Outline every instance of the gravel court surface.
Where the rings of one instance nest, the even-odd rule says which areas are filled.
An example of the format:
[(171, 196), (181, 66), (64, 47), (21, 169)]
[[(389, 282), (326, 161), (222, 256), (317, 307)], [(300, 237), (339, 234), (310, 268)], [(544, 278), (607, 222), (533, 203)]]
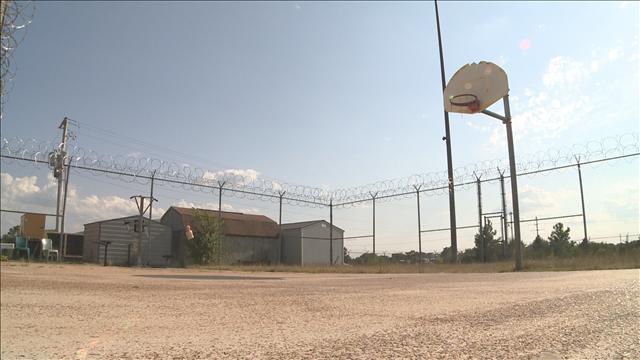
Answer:
[(434, 358), (439, 359), (506, 358), (555, 359), (640, 359), (640, 270), (463, 274), (332, 274), (217, 272), (194, 269), (150, 269), (103, 267), (90, 265), (24, 264), (3, 262), (0, 269), (1, 358), (8, 359), (205, 359), (213, 358), (320, 359)]

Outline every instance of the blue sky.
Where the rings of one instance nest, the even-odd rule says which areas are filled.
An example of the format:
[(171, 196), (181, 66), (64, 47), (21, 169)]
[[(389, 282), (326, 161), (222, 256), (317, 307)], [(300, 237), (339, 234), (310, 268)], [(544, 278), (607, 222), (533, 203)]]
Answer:
[[(214, 170), (243, 169), (288, 182), (330, 188), (349, 187), (412, 175), (446, 170), (440, 75), (433, 3), (409, 2), (243, 2), (36, 2), (36, 14), (22, 45), (13, 54), (18, 70), (1, 125), (2, 136), (49, 140), (60, 137), (57, 126), (64, 115), (78, 121), (76, 144), (106, 154), (133, 154), (187, 163)], [(637, 2), (441, 2), (440, 9), (447, 79), (463, 64), (483, 60), (496, 62), (508, 72), (517, 154), (529, 154), (638, 131), (638, 56), (639, 10)], [(598, 233), (638, 232), (638, 161), (633, 160), (602, 168), (586, 169), (593, 178), (585, 186), (592, 189), (588, 197), (601, 219), (626, 218), (613, 229), (595, 224)], [(453, 155), (456, 166), (507, 157), (503, 124), (482, 115), (466, 116), (451, 114)], [(89, 215), (78, 205), (75, 229), (91, 217), (121, 214), (129, 209), (125, 203), (133, 191), (147, 189), (115, 179), (81, 175), (71, 182), (78, 204), (93, 198), (100, 207), (114, 211)], [(52, 211), (46, 170), (2, 162), (4, 207), (21, 207), (17, 178), (36, 176), (21, 184), (42, 196), (24, 202)], [(522, 212), (571, 213), (576, 209), (557, 200), (558, 189), (575, 189), (574, 173), (519, 183), (535, 200)], [(379, 230), (392, 251), (401, 242), (415, 239), (414, 199), (387, 205), (390, 223)], [(446, 196), (437, 196), (424, 208), (432, 227), (447, 227)], [(350, 236), (369, 230), (368, 209), (352, 209), (342, 225)], [(190, 192), (167, 191), (160, 207), (165, 208), (178, 201), (199, 205), (218, 202)], [(229, 199), (229, 208), (262, 212), (274, 217), (272, 204)], [(460, 218), (474, 223), (474, 192), (459, 195)], [(296, 209), (295, 220), (327, 216), (322, 209)], [(2, 214), (2, 232), (16, 220), (13, 216)], [(624, 203), (618, 206), (599, 203), (605, 200)], [(604, 189), (594, 178), (611, 184)], [(434, 249), (446, 243), (434, 241)]]

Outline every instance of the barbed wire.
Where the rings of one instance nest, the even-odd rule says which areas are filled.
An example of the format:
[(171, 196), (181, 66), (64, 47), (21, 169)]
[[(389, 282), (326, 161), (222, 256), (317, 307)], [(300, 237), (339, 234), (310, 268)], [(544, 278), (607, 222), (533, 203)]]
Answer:
[[(35, 11), (35, 6), (33, 1), (7, 1), (3, 0), (0, 6), (1, 19), (0, 34), (0, 107), (4, 108), (7, 100), (6, 96), (13, 88), (13, 79), (15, 78), (16, 68), (15, 64), (12, 60), (13, 53), (25, 37), (27, 27), (32, 21)], [(2, 117), (3, 112), (0, 108), (0, 120)]]
[[(335, 207), (361, 206), (375, 196), (377, 201), (383, 202), (415, 197), (416, 190), (428, 195), (442, 195), (448, 193), (448, 180), (446, 171), (419, 174), (397, 179), (386, 180), (355, 187), (332, 190), (328, 189), (288, 183), (263, 176), (253, 170), (230, 169), (224, 170), (209, 170), (185, 164), (140, 156), (106, 155), (77, 146), (73, 146), (67, 151), (65, 162), (74, 168), (96, 175), (105, 176), (131, 183), (148, 184), (151, 178), (172, 187), (217, 194), (222, 186), (223, 194), (245, 199), (278, 202), (281, 196), (284, 203), (316, 207), (328, 206), (331, 201)], [(638, 133), (628, 133), (553, 150), (520, 156), (516, 168), (518, 176), (533, 176), (575, 165), (577, 161), (585, 163), (636, 155), (640, 152)], [(60, 147), (61, 143), (41, 141), (34, 139), (2, 138), (1, 151), (3, 161), (29, 160), (42, 165), (50, 164), (52, 156)], [(509, 173), (508, 159), (493, 159), (457, 167), (454, 171), (454, 183), (457, 188), (472, 188), (478, 176), (484, 181), (494, 181), (500, 177), (500, 170)]]

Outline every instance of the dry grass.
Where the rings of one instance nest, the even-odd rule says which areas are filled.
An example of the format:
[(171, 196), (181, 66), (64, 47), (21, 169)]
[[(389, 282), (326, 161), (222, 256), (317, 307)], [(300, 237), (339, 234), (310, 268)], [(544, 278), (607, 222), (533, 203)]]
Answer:
[[(514, 271), (515, 265), (512, 261), (506, 262), (458, 264), (424, 264), (421, 268), (416, 264), (387, 264), (365, 265), (317, 266), (252, 265), (224, 266), (214, 266), (200, 267), (205, 269), (256, 272), (286, 272), (309, 273), (432, 273), (493, 273)], [(590, 270), (623, 269), (629, 269), (640, 268), (640, 257), (634, 256), (621, 256), (616, 255), (603, 257), (589, 256), (563, 259), (555, 258), (540, 260), (524, 260), (524, 271), (567, 271)]]

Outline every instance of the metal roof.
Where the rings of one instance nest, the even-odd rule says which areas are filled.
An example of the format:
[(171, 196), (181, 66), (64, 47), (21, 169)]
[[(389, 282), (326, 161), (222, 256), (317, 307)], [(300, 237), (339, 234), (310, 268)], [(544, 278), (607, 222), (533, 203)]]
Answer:
[[(282, 224), (281, 227), (283, 230), (290, 229), (298, 229), (303, 228), (322, 222), (328, 224), (326, 225), (331, 225), (330, 223), (325, 220), (312, 220), (314, 221), (309, 221), (292, 223)], [(334, 223), (333, 228), (344, 232), (344, 230), (338, 227), (337, 227)]]
[(183, 226), (192, 225), (194, 212), (197, 211), (203, 212), (205, 215), (217, 218), (220, 212), (223, 222), (223, 231), (225, 235), (276, 238), (279, 236), (279, 231), (278, 224), (271, 219), (263, 215), (245, 214), (237, 212), (231, 212), (206, 209), (185, 208), (172, 206), (162, 217), (166, 216), (172, 209), (181, 216)]
[[(134, 219), (138, 219), (140, 215), (130, 215), (132, 216), (127, 216), (118, 218), (108, 219), (96, 221), (84, 224), (84, 226), (98, 223), (102, 223), (106, 222), (119, 220)], [(156, 223), (161, 224), (161, 222), (157, 220), (153, 219), (155, 220), (151, 220), (151, 221)], [(144, 216), (144, 221), (149, 221), (148, 216)]]

